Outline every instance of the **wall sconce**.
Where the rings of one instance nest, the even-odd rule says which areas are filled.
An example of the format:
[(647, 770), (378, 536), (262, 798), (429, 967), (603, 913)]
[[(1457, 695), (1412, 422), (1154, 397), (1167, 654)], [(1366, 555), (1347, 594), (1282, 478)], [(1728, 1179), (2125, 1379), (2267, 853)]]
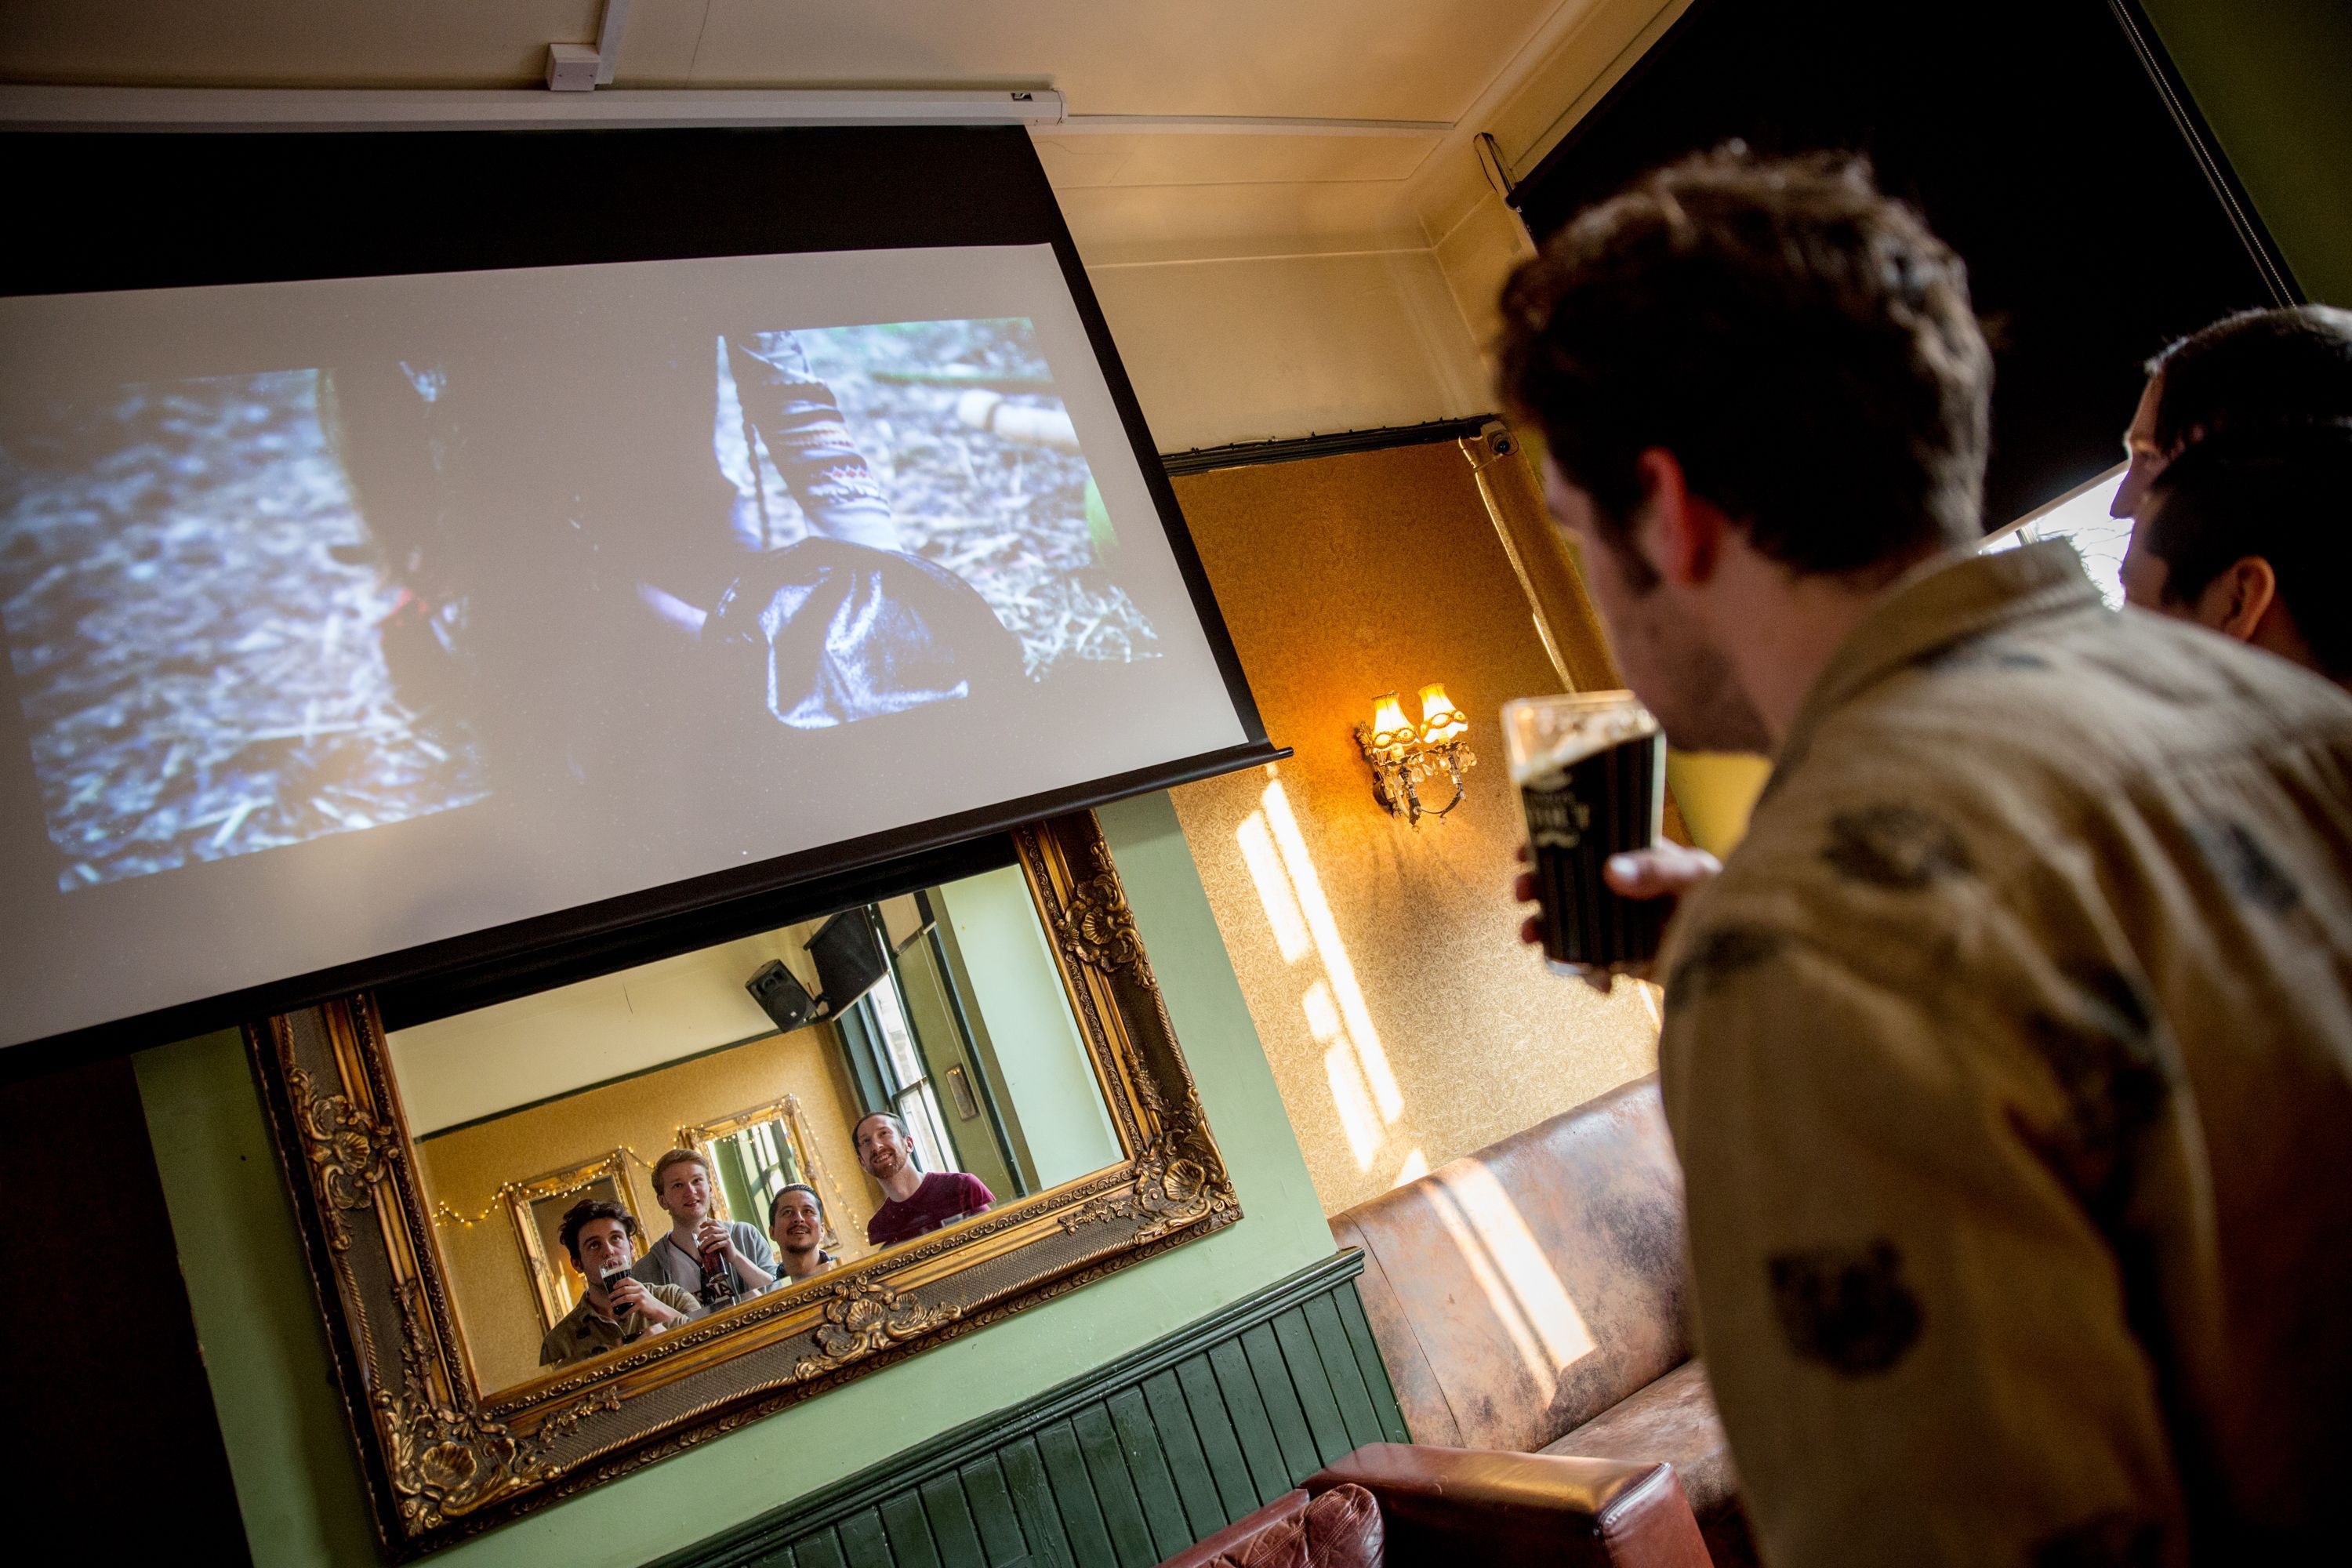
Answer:
[[(1446, 696), (1443, 685), (1433, 683), (1421, 689), (1422, 721), (1417, 728), (1404, 717), (1397, 692), (1377, 698), (1372, 723), (1356, 727), (1354, 736), (1375, 773), (1375, 796), (1391, 813), (1403, 815), (1415, 828), (1423, 816), (1443, 817), (1461, 803), (1464, 786), (1463, 774), (1476, 763), (1465, 740), (1468, 728), (1466, 719)], [(1421, 785), (1442, 775), (1451, 781), (1452, 795), (1443, 806), (1432, 808), (1423, 804)]]

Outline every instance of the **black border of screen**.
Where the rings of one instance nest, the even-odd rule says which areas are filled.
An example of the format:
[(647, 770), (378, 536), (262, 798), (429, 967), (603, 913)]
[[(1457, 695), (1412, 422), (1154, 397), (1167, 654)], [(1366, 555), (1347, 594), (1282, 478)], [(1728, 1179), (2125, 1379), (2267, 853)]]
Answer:
[[(1013, 826), (1286, 756), (1272, 744), (1107, 324), (1026, 130), (1016, 125), (490, 131), (377, 130), (324, 132), (16, 132), (4, 138), (17, 190), (17, 244), (0, 249), (0, 295), (47, 294), (808, 252), (985, 245), (1050, 244), (1144, 477), (1246, 742), (1213, 752), (0, 1048), (0, 1081), (206, 1032), (362, 989), (379, 989), (388, 1013), (415, 1022), (1005, 863)], [(0, 701), (0, 812), (41, 820), (18, 704)]]

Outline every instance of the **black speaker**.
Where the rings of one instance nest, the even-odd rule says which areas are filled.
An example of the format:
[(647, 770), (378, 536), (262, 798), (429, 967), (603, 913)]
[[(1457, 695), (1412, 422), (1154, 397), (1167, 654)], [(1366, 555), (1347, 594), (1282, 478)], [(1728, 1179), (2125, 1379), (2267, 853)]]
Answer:
[(820, 1014), (817, 1004), (802, 984), (780, 961), (769, 961), (746, 982), (746, 989), (781, 1030), (789, 1032), (813, 1022)]
[(820, 983), (823, 1013), (827, 1016), (838, 1016), (888, 973), (889, 960), (867, 909), (860, 908), (842, 912), (825, 922), (805, 945), (814, 963)]

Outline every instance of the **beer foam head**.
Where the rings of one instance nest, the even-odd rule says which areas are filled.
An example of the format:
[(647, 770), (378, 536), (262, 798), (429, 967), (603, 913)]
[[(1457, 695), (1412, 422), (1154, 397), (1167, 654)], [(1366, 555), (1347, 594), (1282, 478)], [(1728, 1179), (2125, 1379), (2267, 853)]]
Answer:
[(1628, 690), (1516, 700), (1504, 705), (1503, 722), (1512, 779), (1519, 786), (1554, 787), (1559, 775), (1574, 763), (1607, 749), (1657, 733), (1659, 726), (1655, 717)]

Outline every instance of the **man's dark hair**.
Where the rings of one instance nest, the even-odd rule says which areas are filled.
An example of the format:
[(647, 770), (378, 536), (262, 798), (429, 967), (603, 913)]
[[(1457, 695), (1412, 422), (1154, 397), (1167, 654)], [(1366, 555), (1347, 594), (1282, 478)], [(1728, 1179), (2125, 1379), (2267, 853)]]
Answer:
[(2352, 418), (2352, 310), (2315, 304), (2285, 309), (2250, 310), (2227, 317), (2168, 346), (2145, 366), (2150, 377), (2161, 377), (2152, 436), (2158, 451), (2172, 454), (2190, 440), (2236, 426)]
[(579, 1238), (583, 1230), (591, 1223), (607, 1219), (620, 1221), (625, 1233), (633, 1237), (638, 1234), (635, 1217), (615, 1202), (595, 1198), (583, 1198), (565, 1211), (560, 1232), (561, 1242), (575, 1265), (580, 1263)]
[[(1636, 460), (1647, 447), (1672, 451), (1690, 488), (1741, 524), (1757, 551), (1801, 573), (1843, 574), (1880, 571), (1978, 537), (1989, 429), (1990, 354), (1971, 310), (1964, 265), (1912, 209), (1879, 193), (1864, 159), (1838, 153), (1765, 160), (1734, 145), (1661, 167), (1573, 220), (1512, 276), (1504, 293), (1500, 384), (1517, 413), (1538, 425), (1561, 474), (1592, 497), (1606, 533), (1621, 542), (1644, 492)], [(1637, 586), (1652, 576), (1626, 546)]]
[(2287, 426), (2241, 426), (2200, 438), (2162, 471), (2152, 486), (2153, 517), (2142, 525), (2138, 546), (2166, 563), (2165, 599), (2192, 605), (2224, 571), (2250, 555), (2268, 562), (2276, 579), (2278, 598), (2326, 674), (2338, 680), (2352, 676), (2352, 623), (2335, 603), (2352, 566), (2352, 420)]

